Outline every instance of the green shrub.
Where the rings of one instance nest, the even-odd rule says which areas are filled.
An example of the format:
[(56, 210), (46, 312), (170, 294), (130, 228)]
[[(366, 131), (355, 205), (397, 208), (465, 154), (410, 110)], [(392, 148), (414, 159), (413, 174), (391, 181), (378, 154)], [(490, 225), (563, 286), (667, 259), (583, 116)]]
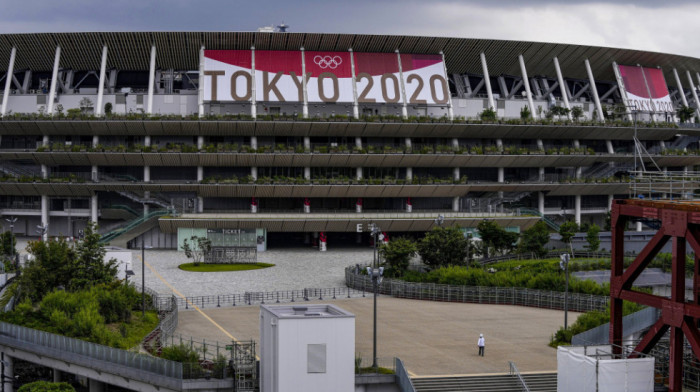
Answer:
[(63, 382), (37, 381), (25, 384), (18, 389), (18, 392), (75, 392), (75, 390), (69, 383)]
[(161, 357), (169, 360), (184, 363), (199, 363), (199, 353), (188, 345), (184, 343), (180, 343), (179, 345), (164, 347), (161, 352)]

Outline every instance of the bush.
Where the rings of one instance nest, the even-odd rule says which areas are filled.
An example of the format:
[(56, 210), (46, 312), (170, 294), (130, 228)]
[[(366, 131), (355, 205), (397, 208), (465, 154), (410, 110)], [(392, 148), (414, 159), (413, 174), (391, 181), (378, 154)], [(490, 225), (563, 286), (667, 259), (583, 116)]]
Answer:
[(418, 242), (417, 250), (423, 261), (427, 265), (433, 267), (452, 265), (464, 265), (468, 254), (469, 240), (465, 237), (460, 228), (455, 226), (447, 228), (438, 226), (426, 233), (425, 237)]
[(18, 392), (75, 392), (75, 390), (70, 384), (65, 382), (60, 382), (36, 381), (26, 384), (25, 384), (18, 389)]
[(402, 275), (409, 265), (410, 259), (416, 255), (417, 251), (416, 243), (412, 240), (404, 237), (399, 237), (394, 239), (387, 244), (381, 246), (379, 252), (390, 268), (385, 274), (387, 277), (395, 276), (397, 277)]

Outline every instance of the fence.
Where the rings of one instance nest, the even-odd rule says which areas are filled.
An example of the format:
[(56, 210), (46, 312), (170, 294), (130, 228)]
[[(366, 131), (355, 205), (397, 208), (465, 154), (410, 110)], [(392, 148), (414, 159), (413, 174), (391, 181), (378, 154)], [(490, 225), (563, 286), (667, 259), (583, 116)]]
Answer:
[(572, 258), (587, 258), (610, 259), (612, 253), (608, 252), (592, 252), (579, 250), (575, 250), (572, 252), (569, 250), (562, 250), (560, 251), (556, 251), (548, 252), (544, 257), (539, 257), (533, 253), (511, 254), (489, 258), (487, 259), (475, 260), (480, 264), (484, 265), (507, 261), (518, 260), (528, 260), (539, 259), (558, 258), (563, 253), (569, 253)]
[(530, 392), (530, 390), (518, 369), (514, 362), (510, 361), (509, 362), (509, 374), (517, 378), (522, 391), (525, 392)]
[[(343, 298), (352, 298), (361, 297), (367, 295), (368, 291), (357, 290), (347, 287), (339, 287), (335, 288), (311, 288), (295, 290), (264, 292), (248, 292), (236, 294), (184, 297), (180, 297), (172, 299), (179, 307), (187, 309), (191, 307), (206, 308), (228, 306), (245, 306), (276, 303), (289, 303), (316, 300), (327, 300)], [(171, 297), (157, 297), (157, 307), (160, 309), (167, 307), (171, 300)]]
[[(425, 283), (406, 282), (392, 279), (384, 279), (379, 288), (379, 293), (400, 298), (450, 302), (515, 305), (551, 309), (564, 310), (565, 292), (538, 290), (513, 287), (497, 287), (467, 286)], [(587, 294), (568, 293), (568, 311), (585, 312), (595, 310), (605, 310), (610, 297)], [(368, 275), (355, 274), (355, 267), (348, 267), (345, 271), (346, 283), (349, 287), (362, 291), (372, 292), (372, 280)]]
[[(639, 311), (628, 315), (623, 318), (623, 336), (628, 336), (634, 333), (639, 332), (653, 325), (660, 318), (660, 310), (653, 307), (649, 307)], [(610, 323), (607, 323), (573, 336), (571, 344), (575, 346), (582, 345), (588, 345), (607, 344), (609, 340)]]

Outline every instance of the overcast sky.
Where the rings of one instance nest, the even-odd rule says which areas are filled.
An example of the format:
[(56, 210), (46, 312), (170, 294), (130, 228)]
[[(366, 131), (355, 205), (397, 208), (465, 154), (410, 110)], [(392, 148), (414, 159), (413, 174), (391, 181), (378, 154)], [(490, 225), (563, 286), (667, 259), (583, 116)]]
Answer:
[(618, 0), (604, 2), (581, 0), (464, 0), (460, 1), (370, 0), (337, 1), (333, 0), (268, 0), (254, 1), (218, 0), (3, 0), (0, 12), (0, 33), (99, 31), (253, 31), (262, 26), (286, 22), (292, 32), (323, 32), (441, 36), (543, 41), (609, 46), (674, 53), (700, 57), (700, 1), (682, 0), (667, 1), (659, 0), (634, 1)]

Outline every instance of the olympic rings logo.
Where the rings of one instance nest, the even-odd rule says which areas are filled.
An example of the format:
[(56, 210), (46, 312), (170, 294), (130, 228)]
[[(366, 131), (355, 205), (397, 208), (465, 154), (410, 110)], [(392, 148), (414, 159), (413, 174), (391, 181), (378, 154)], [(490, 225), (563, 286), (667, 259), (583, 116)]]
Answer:
[(336, 69), (342, 62), (342, 58), (339, 56), (322, 56), (318, 55), (314, 57), (314, 63), (323, 69), (329, 68), (332, 69)]

